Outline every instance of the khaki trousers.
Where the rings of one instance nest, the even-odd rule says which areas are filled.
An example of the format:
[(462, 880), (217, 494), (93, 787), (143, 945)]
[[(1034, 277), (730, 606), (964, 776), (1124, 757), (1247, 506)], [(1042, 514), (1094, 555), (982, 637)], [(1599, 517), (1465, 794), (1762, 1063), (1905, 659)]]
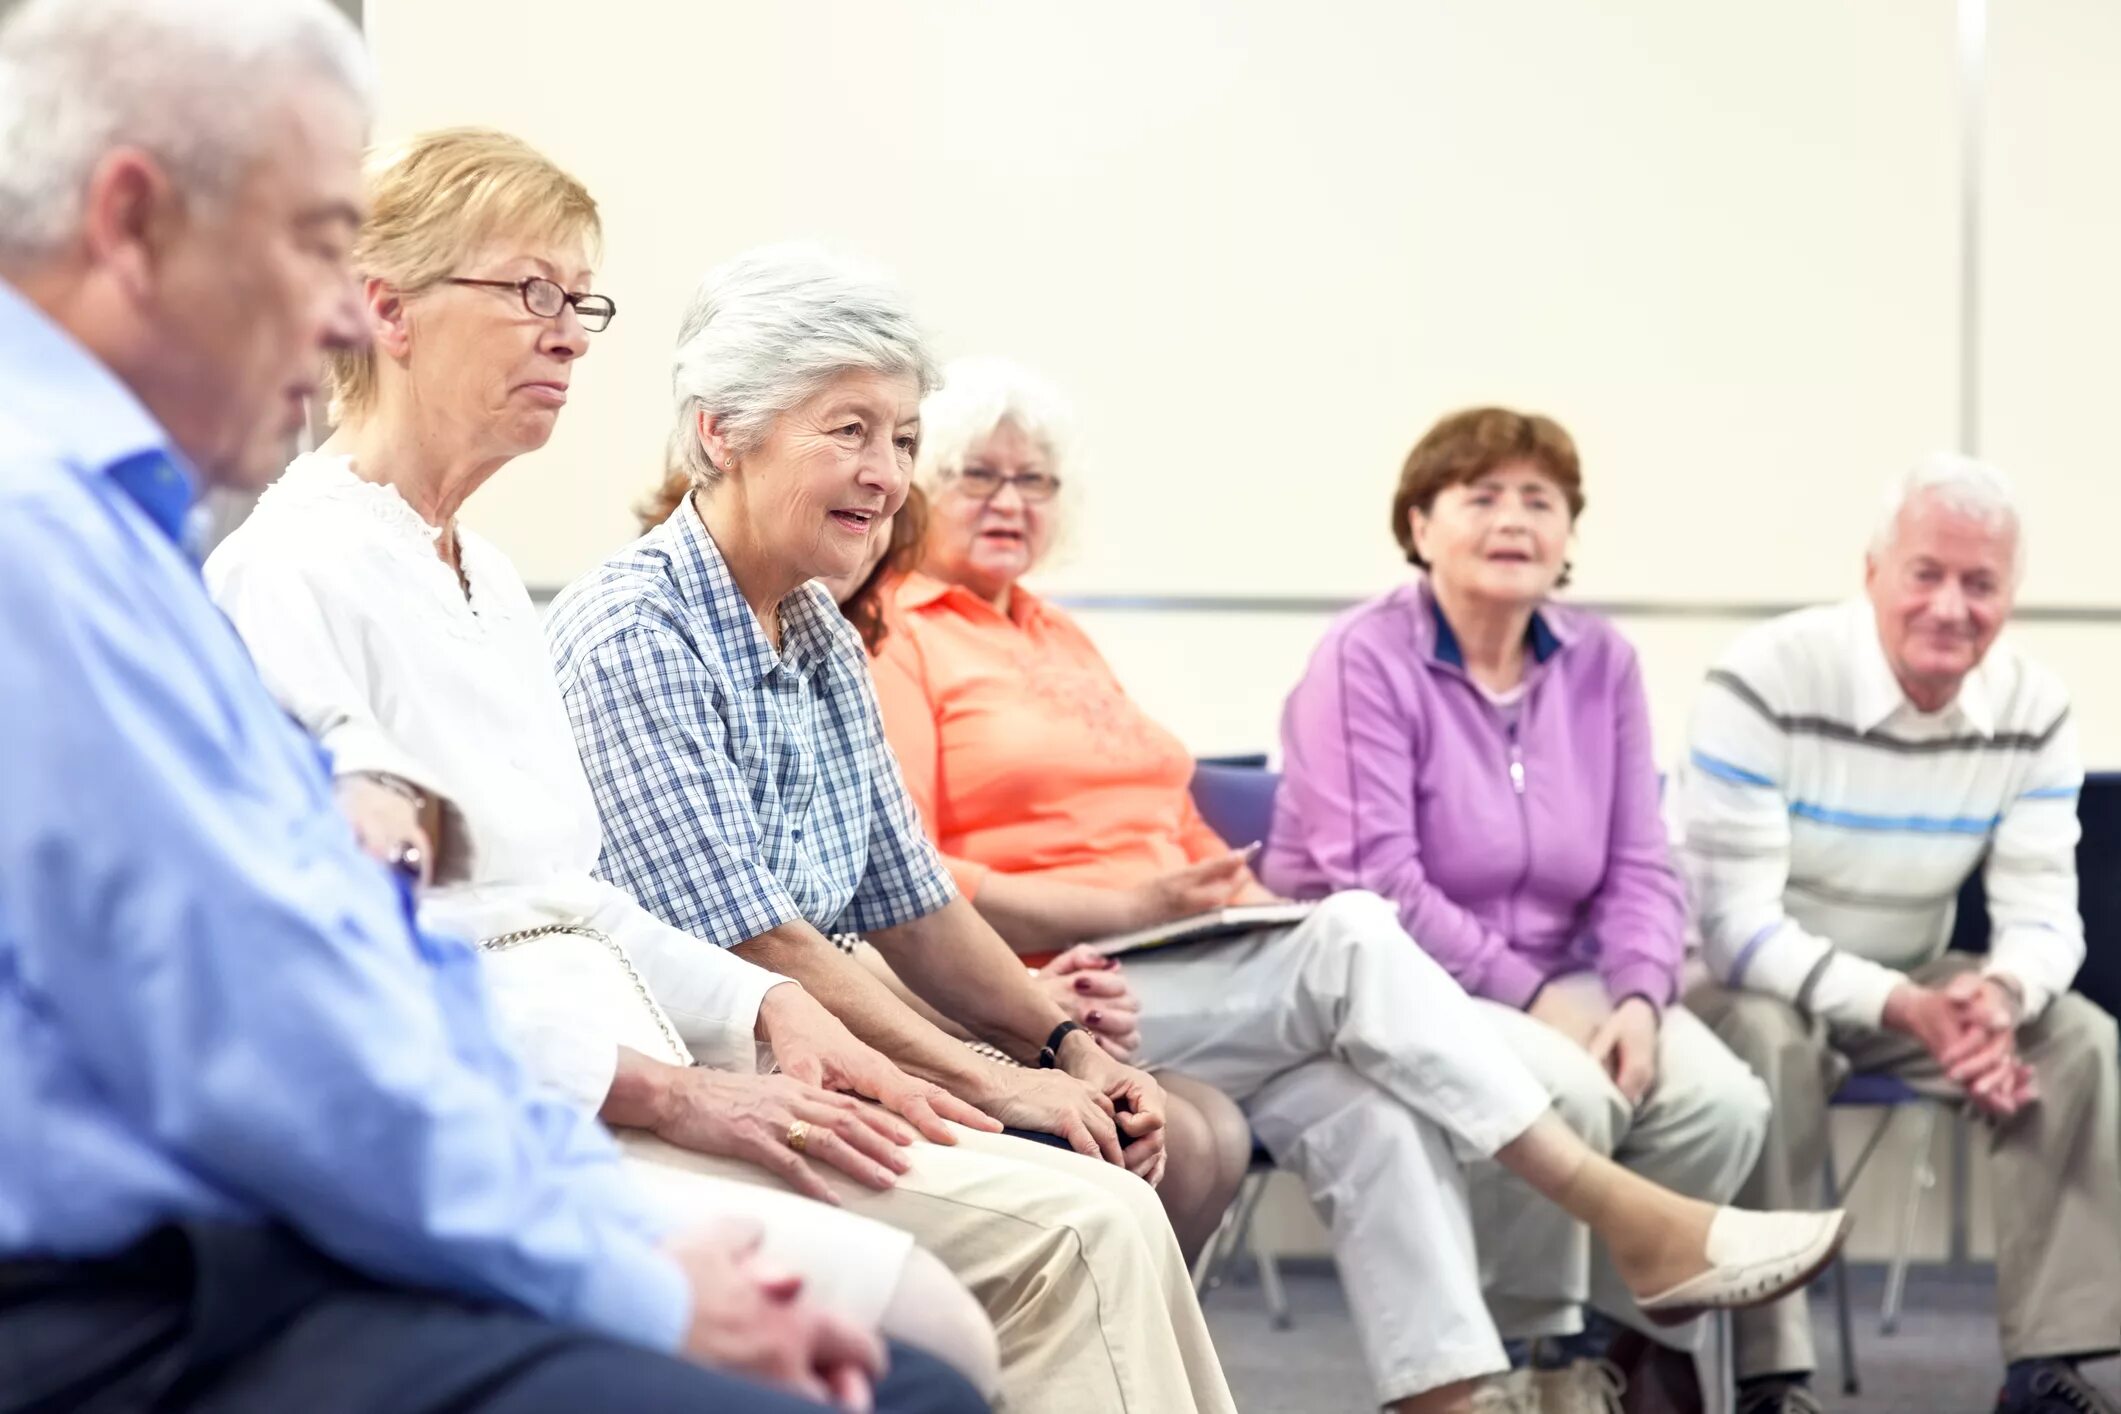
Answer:
[[(1666, 1011), (1659, 1030), (1656, 1082), (1639, 1107), (1632, 1107), (1584, 1046), (1518, 1008), (1483, 1000), (1475, 1002), (1513, 1053), (1554, 1098), (1557, 1111), (1586, 1143), (1624, 1167), (1676, 1192), (1719, 1205), (1730, 1200), (1756, 1166), (1769, 1125), (1769, 1096), (1765, 1087), (1698, 1017), (1675, 1005)], [(1692, 1328), (1660, 1328), (1643, 1317), (1625, 1283), (1583, 1225), (1491, 1161), (1476, 1168), (1471, 1190), (1484, 1287), (1497, 1327), (1508, 1338), (1568, 1335), (1582, 1329), (1585, 1304), (1664, 1342), (1686, 1348), (1695, 1340)], [(1582, 1009), (1602, 1018), (1610, 1011), (1602, 979), (1585, 972), (1549, 982)]]
[[(1001, 1396), (995, 1407), (1009, 1414), (1104, 1414), (1234, 1414), (1235, 1409), (1172, 1231), (1152, 1188), (1121, 1169), (1049, 1146), (959, 1128), (957, 1146), (915, 1143), (912, 1167), (889, 1192), (875, 1192), (816, 1165), (849, 1212), (909, 1233), (969, 1289), (994, 1323), (1002, 1362)], [(777, 1180), (752, 1165), (658, 1146), (653, 1158), (723, 1179), (778, 1188)]]
[[(2073, 992), (2057, 998), (2042, 1016), (2019, 1031), (2020, 1053), (2037, 1071), (2041, 1099), (2010, 1120), (1986, 1124), (1994, 1184), (2000, 1332), (2005, 1359), (2091, 1354), (2121, 1348), (2121, 1085), (2114, 1018)], [(1703, 983), (1690, 994), (1690, 1004), (1765, 1081), (1775, 1101), (1765, 1153), (1738, 1197), (1745, 1206), (1783, 1208), (1815, 1204), (1827, 1139), (1828, 1098), (1851, 1071), (1893, 1074), (1923, 1094), (1954, 1101), (1963, 1098), (1919, 1042), (1896, 1033), (1834, 1031), (1772, 996)], [(1812, 1370), (1815, 1362), (1802, 1294), (1736, 1317), (1737, 1365), (1740, 1376)], [(1979, 962), (1966, 954), (1949, 954), (1910, 973), (1913, 981), (1936, 986)]]

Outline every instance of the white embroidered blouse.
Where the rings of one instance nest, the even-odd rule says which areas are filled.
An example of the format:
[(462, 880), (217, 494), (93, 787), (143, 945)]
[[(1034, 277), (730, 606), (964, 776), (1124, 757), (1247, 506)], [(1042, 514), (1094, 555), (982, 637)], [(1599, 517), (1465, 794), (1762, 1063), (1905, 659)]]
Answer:
[[(380, 770), (406, 779), (445, 804), (445, 821), (435, 884), (421, 899), (422, 923), (479, 940), (549, 924), (581, 924), (617, 940), (694, 1059), (725, 1068), (754, 1069), (757, 1008), (766, 990), (785, 980), (659, 921), (593, 872), (602, 841), (598, 814), (549, 665), (537, 612), (511, 562), (486, 540), (459, 527), (457, 537), (468, 591), (434, 549), (439, 534), (392, 488), (357, 478), (346, 457), (299, 457), (205, 565), (208, 587), (243, 636), (275, 698), (331, 753), (336, 774)], [(533, 1074), (580, 1105), (598, 1108), (611, 1082), (619, 1044), (681, 1064), (655, 1014), (602, 943), (564, 935), (485, 955), (496, 1009)]]

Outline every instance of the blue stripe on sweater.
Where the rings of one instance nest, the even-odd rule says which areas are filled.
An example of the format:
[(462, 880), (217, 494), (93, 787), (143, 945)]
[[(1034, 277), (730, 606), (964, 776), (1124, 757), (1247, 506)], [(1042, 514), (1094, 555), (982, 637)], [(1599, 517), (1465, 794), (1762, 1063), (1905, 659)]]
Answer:
[(2003, 817), (2000, 813), (1986, 817), (1885, 816), (1838, 810), (1798, 800), (1789, 806), (1790, 815), (1837, 827), (1856, 830), (1929, 834), (1954, 834), (1987, 835), (1999, 825)]
[(1691, 762), (1707, 774), (1719, 779), (1739, 784), (1772, 788), (1776, 783), (1769, 778), (1750, 771), (1699, 750), (1691, 751)]

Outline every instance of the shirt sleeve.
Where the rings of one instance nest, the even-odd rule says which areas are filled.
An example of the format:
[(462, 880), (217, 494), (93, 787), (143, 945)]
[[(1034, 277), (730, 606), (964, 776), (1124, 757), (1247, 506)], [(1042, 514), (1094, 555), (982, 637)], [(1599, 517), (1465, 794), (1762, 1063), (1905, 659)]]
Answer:
[(766, 993), (777, 986), (801, 987), (796, 981), (771, 972), (659, 920), (619, 889), (603, 886), (604, 902), (593, 915), (593, 924), (610, 935), (636, 963), (648, 990), (700, 1065), (750, 1074), (761, 1068), (757, 1035), (758, 1013)]
[[(910, 615), (885, 641), (871, 668), (881, 720), (889, 744), (898, 762), (900, 778), (930, 840), (939, 842), (941, 732)], [(992, 870), (982, 863), (943, 853), (942, 860), (959, 892), (974, 900)]]
[(2085, 943), (2079, 907), (2075, 854), (2081, 830), (2078, 811), (2083, 775), (2074, 723), (2066, 714), (2056, 724), (2032, 762), (2023, 791), (2004, 810), (1991, 845), (1983, 879), (1993, 928), (1986, 972), (2013, 981), (2021, 992), (2026, 1020), (2038, 1018), (2055, 996), (2069, 990), (2085, 958)]
[(0, 520), (0, 602), (38, 609), (0, 614), (0, 661), (35, 669), (0, 674), (0, 778), (21, 808), (0, 811), (0, 932), (15, 945), (18, 984), (113, 1113), (237, 1201), (286, 1221), (322, 1250), (378, 1278), (520, 1305), (546, 1318), (662, 1349), (674, 1349), (691, 1315), (684, 1276), (656, 1247), (656, 1225), (624, 1179), (609, 1140), (578, 1114), (537, 1098), (494, 1036), (469, 947), (415, 933), (389, 876), (359, 853), (320, 776), (296, 789), (307, 747), (252, 679), (224, 679), (173, 633), (186, 616), (166, 612), (66, 526), (14, 511)]
[(678, 634), (654, 624), (634, 623), (619, 629), (576, 659), (560, 686), (602, 819), (605, 838), (601, 871), (666, 923), (721, 947), (733, 947), (804, 918), (801, 911), (763, 859), (763, 846), (711, 670)]
[(1415, 711), (1393, 692), (1388, 671), (1373, 646), (1342, 634), (1323, 645), (1284, 709), (1284, 791), (1292, 792), (1306, 828), (1304, 844), (1333, 889), (1367, 889), (1395, 902), (1407, 932), (1472, 994), (1523, 1008), (1535, 998), (1546, 977), (1537, 966), (1514, 951), (1506, 937), (1451, 900), (1426, 877), (1412, 781), (1417, 777), (1422, 726)]
[(1886, 1000), (1904, 978), (1899, 971), (1838, 948), (1831, 941), (1808, 932), (1784, 911), (1792, 845), (1787, 792), (1788, 738), (1783, 729), (1732, 686), (1728, 669), (1712, 673), (1698, 701), (1689, 734), (1689, 758), (1680, 775), (1683, 857), (1702, 934), (1704, 958), (1712, 974), (1727, 987), (1758, 989), (1839, 1025), (1874, 1031), (1880, 1026)]
[(334, 774), (383, 773), (411, 783), (436, 801), (444, 816), (434, 871), (437, 883), (457, 882), (470, 877), (470, 837), (461, 813), (452, 801), (443, 770), (403, 747), (383, 726), (370, 705), (377, 685), (369, 680), (359, 640), (359, 625), (335, 614), (307, 566), (239, 533), (208, 559), (204, 572), (208, 590), (242, 637), (272, 697), (330, 754)]
[(885, 733), (869, 672), (859, 664), (844, 679), (835, 678), (836, 688), (859, 696), (858, 711), (850, 714), (862, 739), (854, 744), (871, 787), (866, 866), (849, 904), (835, 926), (837, 930), (864, 933), (891, 928), (937, 911), (958, 897), (958, 891), (926, 832)]
[(1659, 805), (1659, 785), (1647, 703), (1635, 654), (1621, 644), (1627, 663), (1615, 687), (1615, 786), (1606, 871), (1589, 905), (1588, 923), (1599, 945), (1599, 969), (1612, 1002), (1637, 994), (1661, 1011), (1676, 997), (1685, 944), (1683, 892), (1672, 863), (1670, 846)]

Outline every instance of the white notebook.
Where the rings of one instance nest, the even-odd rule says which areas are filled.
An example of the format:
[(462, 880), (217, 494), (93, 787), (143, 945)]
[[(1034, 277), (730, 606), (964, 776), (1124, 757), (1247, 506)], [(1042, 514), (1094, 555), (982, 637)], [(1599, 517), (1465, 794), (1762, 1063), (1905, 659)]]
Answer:
[(1302, 920), (1317, 906), (1315, 901), (1231, 906), (1148, 928), (1091, 941), (1088, 946), (1102, 955), (1110, 956), (1220, 938), (1268, 927), (1288, 926)]

